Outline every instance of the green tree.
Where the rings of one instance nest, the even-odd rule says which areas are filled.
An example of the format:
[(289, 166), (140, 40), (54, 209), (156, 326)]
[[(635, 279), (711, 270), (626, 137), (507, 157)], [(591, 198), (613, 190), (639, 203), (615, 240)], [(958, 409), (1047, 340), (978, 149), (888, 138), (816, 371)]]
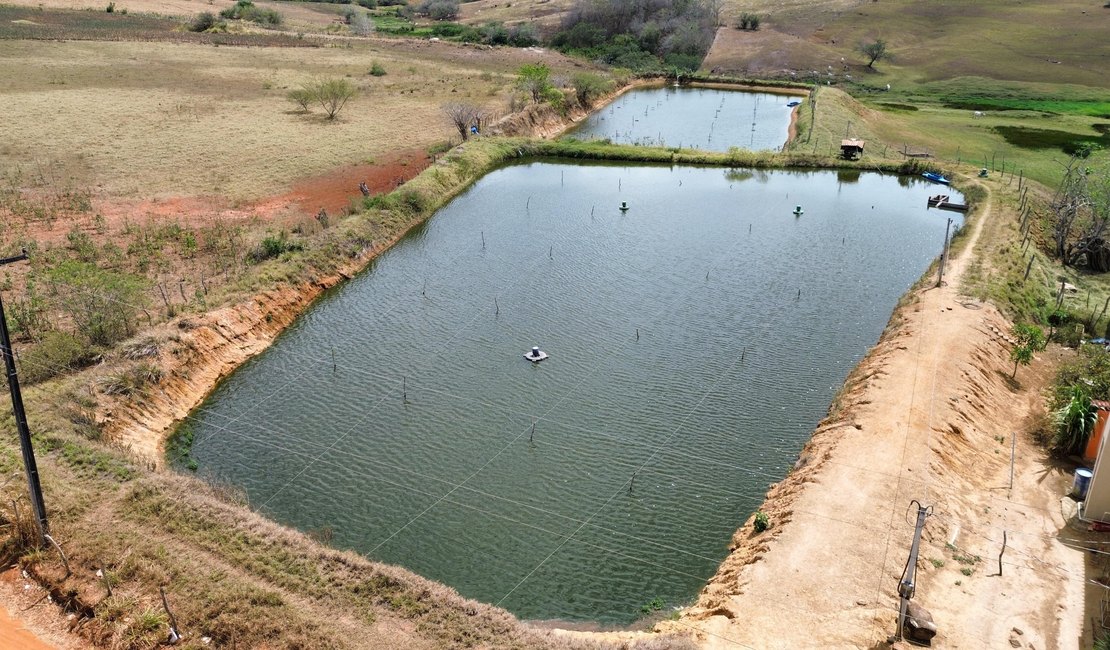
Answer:
[(599, 75), (592, 73), (584, 72), (576, 74), (572, 77), (571, 84), (574, 89), (576, 97), (580, 105), (586, 108), (590, 108), (595, 100), (599, 97), (612, 90), (613, 86), (613, 82)]
[(551, 81), (549, 67), (544, 64), (528, 64), (521, 67), (518, 72), (518, 77), (515, 84), (517, 88), (529, 94), (534, 104), (538, 104), (546, 98), (550, 96), (550, 92), (555, 89)]
[(1015, 364), (1012, 378), (1016, 378), (1016, 373), (1019, 365), (1029, 365), (1033, 359), (1036, 352), (1044, 349), (1046, 341), (1043, 329), (1034, 325), (1018, 324), (1013, 327), (1012, 332), (1015, 342), (1010, 354), (1010, 358)]
[(878, 38), (872, 42), (862, 42), (857, 46), (857, 50), (869, 58), (868, 67), (872, 69), (875, 62), (886, 59), (888, 60), (893, 57), (888, 51), (888, 47), (887, 43), (884, 39)]
[(349, 100), (357, 96), (357, 89), (349, 80), (341, 78), (332, 78), (317, 82), (313, 87), (315, 99), (324, 110), (329, 120), (333, 119)]
[(102, 269), (91, 263), (69, 260), (61, 263), (49, 270), (47, 276), (52, 290), (58, 297), (58, 304), (64, 313), (69, 317), (78, 333), (94, 345), (109, 346), (135, 333), (135, 318), (146, 302), (145, 290), (147, 285), (145, 279), (133, 275)]
[(1083, 386), (1076, 385), (1071, 387), (1069, 401), (1055, 413), (1056, 430), (1053, 444), (1054, 450), (1064, 456), (1081, 452), (1086, 444), (1097, 420), (1097, 412), (1087, 391)]

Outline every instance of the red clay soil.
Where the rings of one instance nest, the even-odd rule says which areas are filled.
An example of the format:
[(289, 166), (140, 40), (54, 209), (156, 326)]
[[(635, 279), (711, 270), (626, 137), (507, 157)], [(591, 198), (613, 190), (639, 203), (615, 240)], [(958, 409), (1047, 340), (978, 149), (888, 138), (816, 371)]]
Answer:
[[(342, 215), (354, 199), (361, 198), (359, 183), (366, 182), (372, 194), (385, 193), (410, 180), (430, 165), (431, 159), (422, 148), (387, 153), (370, 163), (339, 167), (324, 174), (293, 181), (291, 191), (244, 204), (232, 204), (220, 196), (176, 196), (138, 200), (107, 199), (94, 201), (95, 212), (103, 216), (110, 230), (118, 230), (125, 222), (146, 223), (153, 221), (175, 221), (183, 225), (202, 226), (211, 225), (216, 221), (245, 221), (256, 218), (268, 223), (277, 223), (317, 214), (322, 208), (332, 215)], [(38, 238), (46, 240), (62, 240), (75, 221), (88, 221), (92, 218), (75, 215), (76, 219), (63, 221), (48, 232), (35, 232)]]

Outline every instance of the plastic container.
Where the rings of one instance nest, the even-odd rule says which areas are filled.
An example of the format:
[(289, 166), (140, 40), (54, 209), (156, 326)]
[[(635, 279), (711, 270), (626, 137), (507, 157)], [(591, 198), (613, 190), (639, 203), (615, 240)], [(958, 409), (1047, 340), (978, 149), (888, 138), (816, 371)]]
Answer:
[(1092, 470), (1085, 468), (1080, 468), (1075, 471), (1072, 493), (1080, 500), (1085, 499), (1092, 479)]

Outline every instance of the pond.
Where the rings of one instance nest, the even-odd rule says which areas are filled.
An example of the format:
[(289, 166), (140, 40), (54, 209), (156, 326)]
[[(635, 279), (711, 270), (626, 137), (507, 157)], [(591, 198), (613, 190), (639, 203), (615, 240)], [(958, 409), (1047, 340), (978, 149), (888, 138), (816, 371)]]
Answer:
[[(328, 531), (333, 543), (447, 583), (466, 596), (501, 605), (523, 618), (629, 623), (655, 598), (669, 607), (690, 601), (725, 556), (731, 534), (760, 503), (769, 483), (782, 479), (848, 373), (880, 335), (896, 302), (942, 248), (947, 213), (925, 210), (933, 186), (912, 178), (874, 174), (536, 162), (491, 172), (355, 278), (319, 300), (265, 352), (228, 378), (190, 418), (201, 475), (240, 485), (263, 513), (306, 531)], [(535, 344), (551, 357), (535, 365), (522, 357)]]
[(752, 150), (780, 150), (787, 140), (792, 109), (786, 104), (798, 100), (799, 96), (701, 87), (667, 86), (633, 90), (622, 95), (601, 110), (596, 111), (568, 133), (568, 137), (580, 139), (608, 139), (615, 143), (654, 146), (697, 148), (710, 151), (727, 151), (733, 147)]

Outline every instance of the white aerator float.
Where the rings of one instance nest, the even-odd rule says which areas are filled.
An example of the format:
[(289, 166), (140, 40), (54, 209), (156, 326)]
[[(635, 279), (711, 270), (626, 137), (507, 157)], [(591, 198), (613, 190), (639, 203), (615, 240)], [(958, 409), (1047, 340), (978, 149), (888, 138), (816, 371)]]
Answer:
[(531, 350), (523, 355), (525, 358), (534, 363), (538, 363), (548, 358), (548, 354), (542, 351), (537, 347), (533, 347)]

